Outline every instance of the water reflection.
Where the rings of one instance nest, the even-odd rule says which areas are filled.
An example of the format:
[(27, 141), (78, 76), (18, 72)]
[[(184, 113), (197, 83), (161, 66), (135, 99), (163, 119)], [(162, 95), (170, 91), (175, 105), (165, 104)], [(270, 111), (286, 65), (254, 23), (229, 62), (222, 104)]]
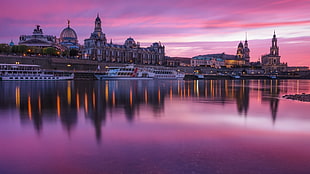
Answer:
[(271, 119), (274, 125), (276, 122), (277, 114), (280, 100), (279, 100), (281, 93), (293, 93), (308, 92), (309, 88), (304, 85), (300, 85), (300, 81), (284, 80), (208, 80), (204, 81), (100, 81), (92, 81), (38, 82), (0, 82), (0, 89), (1, 96), (0, 103), (0, 110), (17, 110), (20, 115), (20, 120), (22, 124), (32, 123), (39, 134), (43, 128), (43, 122), (54, 122), (60, 119), (62, 125), (69, 135), (71, 131), (75, 128), (79, 120), (78, 115), (84, 115), (86, 119), (91, 121), (95, 130), (96, 139), (100, 142), (101, 138), (102, 125), (104, 125), (108, 116), (118, 113), (122, 110), (128, 122), (133, 122), (140, 111), (140, 107), (145, 107), (153, 113), (154, 117), (159, 117), (165, 110), (165, 101), (177, 101), (190, 100), (194, 103), (203, 103), (206, 105), (221, 105), (234, 104), (238, 114), (236, 115), (247, 117), (251, 100), (269, 106)]

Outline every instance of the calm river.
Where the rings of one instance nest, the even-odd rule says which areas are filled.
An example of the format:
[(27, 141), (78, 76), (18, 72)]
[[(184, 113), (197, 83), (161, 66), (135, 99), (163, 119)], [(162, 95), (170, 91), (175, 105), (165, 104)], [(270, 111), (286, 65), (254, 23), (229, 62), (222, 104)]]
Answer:
[(0, 174), (56, 174), (60, 173), (69, 174), (107, 174), (130, 173), (190, 174), (194, 173), (211, 174), (310, 174), (310, 103), (306, 103), (284, 99), (280, 96), (287, 94), (310, 93), (310, 80), (217, 80), (195, 81), (164, 81), (142, 80), (140, 81), (69, 81), (47, 82), (14, 82), (0, 81)]

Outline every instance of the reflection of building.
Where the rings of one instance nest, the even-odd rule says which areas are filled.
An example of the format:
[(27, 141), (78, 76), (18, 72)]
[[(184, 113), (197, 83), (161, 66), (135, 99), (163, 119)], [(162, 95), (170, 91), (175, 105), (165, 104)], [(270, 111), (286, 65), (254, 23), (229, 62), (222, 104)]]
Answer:
[(60, 35), (59, 42), (60, 45), (64, 46), (69, 49), (76, 49), (80, 48), (78, 46), (78, 41), (76, 32), (70, 27), (70, 22), (68, 19), (68, 26), (64, 29), (62, 31)]
[(37, 26), (34, 30), (32, 35), (21, 35), (20, 38), (19, 45), (33, 46), (42, 47), (51, 47), (56, 45), (56, 36), (48, 35), (43, 35), (43, 32), (39, 25), (37, 25)]
[(125, 42), (124, 45), (112, 44), (112, 40), (108, 43), (105, 35), (102, 31), (101, 24), (101, 20), (98, 14), (95, 23), (95, 27), (94, 31), (89, 38), (84, 40), (84, 47), (85, 47), (83, 56), (85, 59), (89, 59), (107, 62), (129, 63), (142, 64), (148, 64), (161, 65), (165, 63), (165, 47), (159, 43), (153, 43), (150, 47), (144, 48), (140, 47), (140, 43), (136, 42), (133, 38), (129, 37)]
[(286, 71), (287, 66), (288, 65), (280, 62), (280, 61), (279, 48), (277, 44), (277, 40), (275, 32), (274, 33), (272, 41), (272, 45), (270, 48), (270, 53), (261, 57), (262, 68), (264, 69), (266, 73), (270, 73), (277, 72)]
[(280, 86), (280, 81), (278, 80), (268, 80), (270, 81), (265, 81), (264, 86), (262, 86), (262, 100), (265, 102), (269, 102), (270, 109), (273, 123), (275, 123), (277, 115), (279, 102)]

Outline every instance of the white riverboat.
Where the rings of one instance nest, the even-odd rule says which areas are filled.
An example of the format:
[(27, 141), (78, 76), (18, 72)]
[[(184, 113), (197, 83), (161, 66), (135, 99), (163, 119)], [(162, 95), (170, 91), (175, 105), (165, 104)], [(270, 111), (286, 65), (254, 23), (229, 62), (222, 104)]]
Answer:
[(161, 69), (147, 68), (139, 68), (132, 65), (128, 65), (130, 66), (120, 67), (109, 67), (106, 73), (102, 74), (95, 74), (95, 77), (99, 80), (143, 80), (162, 79), (183, 79), (185, 75), (174, 70)]
[(0, 80), (15, 81), (38, 81), (42, 80), (46, 81), (57, 80), (73, 80), (75, 74), (71, 73), (58, 71), (52, 71), (42, 70), (39, 65), (18, 64), (0, 64)]

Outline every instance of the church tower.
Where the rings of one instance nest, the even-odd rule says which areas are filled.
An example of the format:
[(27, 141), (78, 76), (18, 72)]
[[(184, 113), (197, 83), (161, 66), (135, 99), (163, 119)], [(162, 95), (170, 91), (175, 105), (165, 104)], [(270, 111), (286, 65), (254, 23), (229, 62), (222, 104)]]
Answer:
[(250, 49), (248, 47), (247, 34), (246, 35), (244, 47), (244, 57), (246, 64), (249, 64), (250, 60)]
[(272, 41), (272, 46), (270, 48), (270, 55), (277, 56), (279, 56), (279, 48), (277, 44), (277, 40), (276, 35), (274, 30), (274, 33)]
[(262, 67), (265, 71), (265, 73), (274, 73), (286, 71), (287, 65), (288, 64), (281, 63), (280, 60), (281, 56), (279, 54), (279, 48), (277, 44), (277, 40), (275, 32), (274, 33), (272, 40), (272, 44), (270, 48), (270, 53), (261, 57), (261, 61)]
[(243, 44), (240, 40), (240, 42), (237, 49), (237, 58), (242, 59), (243, 59), (244, 55), (244, 49)]
[(92, 33), (90, 38), (93, 39), (95, 39), (101, 42), (103, 43), (101, 44), (106, 44), (107, 42), (105, 34), (102, 32), (101, 21), (100, 16), (99, 18), (99, 14), (97, 14), (97, 16), (95, 20), (95, 25), (94, 32)]
[(97, 17), (95, 21), (95, 28), (94, 32), (102, 32), (101, 24), (101, 20), (99, 16), (99, 14), (97, 14)]

